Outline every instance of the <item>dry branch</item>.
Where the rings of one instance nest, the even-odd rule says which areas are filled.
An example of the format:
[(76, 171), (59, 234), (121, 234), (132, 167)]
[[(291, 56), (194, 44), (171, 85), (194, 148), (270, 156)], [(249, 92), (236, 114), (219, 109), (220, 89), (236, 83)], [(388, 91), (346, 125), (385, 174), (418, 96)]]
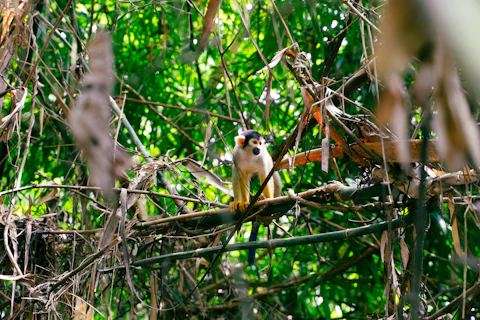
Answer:
[(480, 282), (475, 282), (470, 288), (460, 295), (458, 296), (447, 305), (439, 310), (433, 314), (425, 318), (427, 320), (431, 320), (438, 319), (442, 316), (448, 314), (452, 314), (456, 307), (461, 304), (464, 300), (466, 298), (468, 298), (473, 295), (477, 295), (480, 294)]
[[(382, 151), (384, 148), (386, 156), (386, 161), (392, 163), (400, 163), (399, 148), (399, 144), (404, 142), (394, 141), (385, 141), (383, 142), (366, 142), (364, 145), (380, 157), (383, 153)], [(313, 162), (322, 162), (322, 148), (318, 148), (295, 155), (295, 160), (293, 164), (290, 163), (290, 159), (283, 159), (278, 169), (281, 170), (303, 165)], [(351, 157), (355, 156), (370, 160), (374, 160), (371, 156), (364, 151), (359, 145), (353, 144), (349, 146), (348, 152), (337, 146), (330, 146), (330, 158), (341, 158), (347, 156)], [(419, 162), (421, 154), (420, 145), (421, 147), (421, 140), (411, 140), (409, 141), (411, 153), (410, 158), (412, 162)], [(432, 139), (429, 143), (428, 163), (439, 163), (441, 160), (435, 150), (436, 141)]]

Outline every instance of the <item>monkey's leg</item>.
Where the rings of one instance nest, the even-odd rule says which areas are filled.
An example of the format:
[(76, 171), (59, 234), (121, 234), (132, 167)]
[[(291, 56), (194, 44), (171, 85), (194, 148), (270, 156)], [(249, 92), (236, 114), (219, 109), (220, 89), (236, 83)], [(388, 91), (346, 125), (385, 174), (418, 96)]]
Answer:
[(282, 181), (280, 175), (278, 171), (276, 171), (273, 175), (272, 179), (274, 180), (274, 197), (279, 197), (283, 195), (282, 186)]
[[(274, 198), (274, 180), (275, 179), (271, 178), (263, 191), (263, 194), (266, 199), (273, 198)], [(269, 172), (265, 172), (261, 171), (263, 172), (259, 172), (260, 183), (263, 184)]]

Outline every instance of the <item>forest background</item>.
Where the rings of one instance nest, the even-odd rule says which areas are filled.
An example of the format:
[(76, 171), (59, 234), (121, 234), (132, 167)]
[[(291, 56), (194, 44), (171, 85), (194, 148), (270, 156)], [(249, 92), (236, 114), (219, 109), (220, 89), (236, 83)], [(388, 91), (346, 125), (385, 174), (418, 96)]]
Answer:
[[(15, 319), (170, 319), (174, 318), (251, 319), (474, 319), (480, 317), (478, 168), (480, 164), (480, 141), (477, 127), (480, 74), (479, 48), (480, 4), (407, 0), (281, 1), (213, 0), (207, 1), (111, 0), (10, 0), (0, 3), (1, 24), (0, 41), (0, 174), (1, 180), (0, 317)], [(253, 183), (252, 204), (244, 214), (230, 212), (233, 138), (247, 128), (263, 133), (283, 182), (283, 198), (261, 200), (258, 181)], [(257, 242), (249, 242), (252, 222), (261, 224)], [(255, 263), (249, 266), (246, 252), (257, 247)]]

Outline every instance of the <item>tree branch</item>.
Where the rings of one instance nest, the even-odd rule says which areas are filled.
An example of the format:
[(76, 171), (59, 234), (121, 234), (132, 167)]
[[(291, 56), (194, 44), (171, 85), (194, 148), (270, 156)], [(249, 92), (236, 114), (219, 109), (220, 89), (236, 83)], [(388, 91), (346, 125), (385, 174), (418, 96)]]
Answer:
[[(350, 229), (314, 235), (305, 236), (286, 239), (277, 239), (235, 244), (225, 246), (224, 251), (229, 252), (234, 251), (263, 248), (272, 249), (282, 247), (287, 247), (327, 242), (339, 240), (344, 240), (354, 238), (373, 233), (385, 231), (389, 226), (388, 222), (382, 222), (377, 224)], [(153, 264), (190, 258), (195, 258), (208, 256), (216, 253), (222, 249), (222, 245), (213, 247), (169, 254), (157, 257), (149, 258), (135, 261), (132, 266), (145, 266)], [(399, 228), (409, 219), (403, 218), (392, 220), (391, 228)]]

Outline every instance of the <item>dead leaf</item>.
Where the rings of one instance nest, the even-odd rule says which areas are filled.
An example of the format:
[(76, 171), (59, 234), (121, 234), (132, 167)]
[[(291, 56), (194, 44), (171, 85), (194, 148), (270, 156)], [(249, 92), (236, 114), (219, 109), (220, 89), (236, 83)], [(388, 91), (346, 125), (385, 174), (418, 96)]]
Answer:
[(452, 233), (452, 237), (454, 248), (454, 249), (457, 254), (461, 259), (461, 260), (465, 260), (465, 252), (463, 252), (461, 247), (458, 226), (458, 219), (456, 218), (455, 211), (455, 206), (452, 202), (448, 202), (448, 206), (450, 214)]
[(381, 77), (386, 78), (404, 68), (411, 59), (412, 56), (417, 56), (418, 52), (430, 42), (431, 34), (428, 24), (428, 19), (422, 15), (422, 11), (417, 9), (417, 5), (414, 0), (389, 0), (385, 10), (385, 17), (382, 24), (382, 34), (379, 35), (379, 41), (375, 50), (378, 54), (377, 63), (378, 72)]
[(31, 195), (29, 195), (28, 198), (29, 205), (27, 210), (25, 211), (24, 215), (28, 217), (29, 216), (31, 216), (31, 210), (33, 206), (33, 201)]
[[(479, 25), (478, 21), (477, 4), (471, 4), (473, 14), (446, 1), (441, 5), (421, 4), (424, 10), (419, 10), (414, 0), (390, 0), (387, 5), (383, 28), (383, 33), (379, 35), (377, 67), (380, 75), (384, 79), (385, 89), (379, 109), (379, 119), (385, 123), (389, 122), (401, 141), (406, 141), (409, 123), (407, 116), (410, 112), (404, 107), (412, 103), (406, 103), (404, 86), (400, 79), (402, 70), (413, 57), (419, 58), (419, 69), (414, 89), (415, 104), (429, 109), (431, 95), (434, 91), (435, 107), (438, 112), (433, 117), (433, 128), (439, 139), (438, 150), (445, 160), (450, 170), (462, 170), (466, 158), (472, 157), (475, 167), (480, 167), (480, 134), (471, 113), (456, 67), (457, 60), (461, 61), (462, 65), (471, 67), (462, 69), (462, 74), (471, 75), (471, 79), (480, 79), (480, 70), (476, 64), (476, 59), (473, 53), (475, 44), (466, 34), (474, 34), (475, 26)], [(464, 32), (452, 31), (450, 27), (462, 20), (461, 28)], [(401, 155), (408, 155), (407, 144), (405, 143)], [(406, 156), (401, 162), (407, 164), (410, 160)]]
[(480, 4), (476, 1), (468, 1), (458, 5), (456, 1), (442, 0), (434, 1), (422, 1), (418, 3), (429, 17), (429, 23), (435, 28), (437, 33), (452, 52), (462, 71), (462, 75), (467, 79), (466, 84), (471, 90), (475, 92), (476, 97), (480, 96), (480, 92), (478, 86), (480, 79), (480, 65), (478, 62), (478, 52), (480, 49), (480, 43), (477, 39), (478, 33), (480, 29)]
[(77, 96), (76, 103), (68, 118), (71, 129), (78, 144), (84, 152), (87, 159), (90, 172), (90, 183), (101, 188), (106, 199), (112, 199), (116, 176), (122, 173), (130, 164), (130, 159), (125, 155), (121, 155), (118, 151), (114, 158), (114, 148), (113, 141), (110, 135), (110, 99), (109, 95), (113, 87), (112, 77), (113, 73), (113, 55), (111, 45), (111, 38), (106, 32), (99, 32), (88, 48), (90, 73), (84, 77), (82, 93)]
[(73, 318), (75, 320), (93, 320), (94, 318), (94, 313), (93, 308), (88, 308), (88, 305), (86, 301), (81, 298), (77, 296), (75, 302), (75, 306)]
[(378, 119), (385, 124), (390, 123), (394, 134), (398, 137), (399, 157), (404, 168), (408, 168), (408, 164), (410, 163), (410, 155), (408, 129), (409, 124), (408, 119), (408, 113), (405, 107), (404, 108), (405, 100), (409, 98), (403, 93), (404, 85), (399, 73), (389, 75), (391, 76), (385, 79), (385, 89), (382, 94), (380, 103), (377, 109)]
[(259, 73), (260, 73), (266, 70), (274, 68), (281, 60), (285, 52), (290, 49), (297, 46), (296, 42), (295, 44), (292, 45), (285, 48), (277, 52), (268, 65), (256, 72)]
[(91, 308), (89, 308), (89, 311), (88, 309), (86, 320), (94, 320), (94, 310), (91, 306)]
[(399, 243), (400, 247), (400, 251), (403, 265), (404, 269), (406, 269), (409, 261), (409, 250), (407, 245), (403, 238), (401, 238)]
[(212, 129), (213, 123), (211, 120), (209, 120), (205, 132), (205, 136), (203, 146), (203, 154), (204, 152), (203, 158), (201, 164), (203, 165), (206, 159), (208, 147), (208, 145), (210, 141), (212, 133)]
[(2, 32), (0, 38), (0, 44), (3, 43), (7, 33), (10, 29), (11, 22), (12, 22), (14, 17), (15, 11), (15, 9), (11, 8), (3, 11), (2, 16), (3, 16), (2, 25)]
[(401, 79), (401, 70), (406, 66), (413, 56), (417, 56), (424, 48), (429, 46), (432, 41), (431, 31), (428, 25), (428, 21), (422, 14), (413, 0), (390, 0), (387, 4), (385, 15), (382, 25), (382, 34), (379, 35), (379, 42), (377, 43), (376, 50), (378, 57), (376, 61), (379, 75), (384, 81), (385, 89), (381, 97), (381, 101), (377, 109), (378, 116), (380, 121), (385, 124), (389, 123), (392, 127), (393, 133), (399, 138), (401, 151), (401, 163), (404, 168), (408, 170), (410, 161), (409, 157), (408, 140), (408, 128), (409, 124), (408, 117), (409, 112), (405, 106), (404, 86)]
[(219, 177), (212, 172), (207, 168), (203, 166), (199, 163), (191, 159), (187, 159), (183, 164), (192, 175), (199, 180), (200, 180), (204, 177), (207, 183), (212, 186), (220, 190), (226, 194), (233, 197), (233, 193), (231, 189), (224, 186), (225, 182)]
[(480, 150), (478, 146), (480, 143), (480, 138), (478, 128), (476, 122), (473, 118), (452, 57), (439, 49), (436, 55), (435, 68), (439, 72), (438, 87), (435, 94), (435, 106), (438, 111), (438, 115), (434, 119), (433, 125), (439, 139), (438, 150), (441, 156), (443, 156), (450, 170), (463, 170), (465, 159), (470, 155), (474, 162), (476, 167), (480, 167)]
[(384, 261), (385, 253), (387, 242), (387, 231), (384, 231), (382, 234), (380, 241), (380, 249), (381, 259), (383, 263)]
[(211, 245), (212, 246), (217, 246), (220, 242), (222, 235), (223, 235), (221, 231), (220, 233), (217, 234), (214, 240)]
[(115, 149), (115, 154), (113, 172), (114, 170), (114, 176), (122, 182), (125, 181), (129, 181), (129, 177), (127, 174), (127, 169), (131, 167), (133, 163), (132, 158), (123, 152), (118, 149)]
[(391, 113), (391, 129), (394, 134), (398, 137), (398, 146), (399, 148), (398, 153), (400, 161), (402, 168), (408, 171), (410, 167), (410, 163), (411, 161), (410, 157), (409, 138), (409, 125), (407, 109), (403, 105), (395, 104)]
[(50, 192), (39, 200), (36, 205), (38, 206), (46, 202), (54, 199), (57, 198), (58, 188), (52, 188)]
[(12, 105), (11, 109), (13, 109), (10, 114), (2, 118), (2, 123), (0, 126), (0, 141), (7, 142), (11, 139), (16, 129), (19, 122), (19, 115), (20, 115), (26, 100), (28, 90), (23, 88), (21, 89), (16, 89), (10, 92), (12, 99)]

